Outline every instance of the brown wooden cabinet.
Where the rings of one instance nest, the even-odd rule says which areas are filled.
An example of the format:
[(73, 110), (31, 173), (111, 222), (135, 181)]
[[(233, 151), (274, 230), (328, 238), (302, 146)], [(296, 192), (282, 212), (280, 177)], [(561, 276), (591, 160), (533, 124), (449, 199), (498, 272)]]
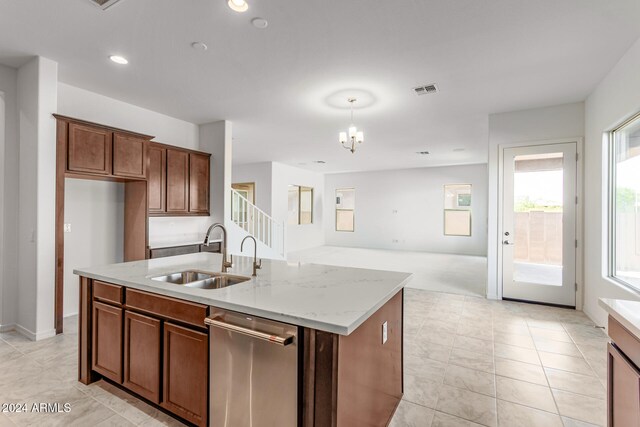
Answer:
[(149, 213), (162, 213), (166, 212), (166, 149), (152, 143), (148, 148), (147, 153), (148, 161), (147, 170), (148, 192), (148, 205)]
[(146, 316), (126, 310), (124, 316), (124, 386), (136, 393), (155, 403), (160, 403), (161, 364), (160, 360), (161, 350), (161, 321), (152, 317)]
[(166, 209), (167, 213), (172, 213), (179, 214), (188, 212), (189, 204), (188, 200), (189, 192), (189, 154), (184, 151), (171, 149), (167, 149), (167, 159), (166, 186), (167, 190), (166, 201)]
[(209, 198), (210, 176), (210, 156), (196, 153), (189, 153), (189, 212), (205, 213), (209, 211)]
[(122, 366), (123, 362), (122, 341), (123, 309), (95, 301), (93, 304), (92, 329), (92, 369), (104, 376), (118, 383), (122, 383)]
[(121, 133), (113, 133), (113, 176), (145, 179), (146, 175), (146, 149), (147, 141), (138, 137)]
[(102, 175), (107, 175), (111, 174), (112, 163), (112, 132), (103, 128), (74, 123), (70, 123), (68, 132), (68, 149), (67, 168), (69, 171)]
[(608, 425), (611, 427), (636, 426), (640, 426), (640, 372), (636, 366), (621, 352), (612, 344), (608, 344)]
[(202, 374), (208, 372), (208, 338), (207, 334), (166, 322), (164, 326), (163, 377), (163, 393), (162, 406), (194, 424), (203, 426), (207, 425), (208, 391), (208, 376)]

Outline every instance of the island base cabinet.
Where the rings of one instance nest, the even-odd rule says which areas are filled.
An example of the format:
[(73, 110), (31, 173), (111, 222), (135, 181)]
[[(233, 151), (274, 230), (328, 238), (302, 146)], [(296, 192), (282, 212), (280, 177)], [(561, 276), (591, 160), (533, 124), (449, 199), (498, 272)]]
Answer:
[(161, 406), (190, 422), (200, 426), (207, 426), (208, 394), (208, 334), (165, 322), (164, 326), (163, 379), (163, 397)]
[(124, 321), (124, 386), (143, 397), (157, 404), (160, 404), (160, 386), (161, 364), (160, 360), (161, 344), (161, 320), (125, 310)]
[(123, 362), (122, 341), (123, 309), (105, 304), (96, 301), (93, 303), (92, 336), (92, 369), (107, 378), (118, 383), (122, 383), (122, 366)]
[(640, 427), (640, 372), (613, 344), (608, 344), (608, 427)]

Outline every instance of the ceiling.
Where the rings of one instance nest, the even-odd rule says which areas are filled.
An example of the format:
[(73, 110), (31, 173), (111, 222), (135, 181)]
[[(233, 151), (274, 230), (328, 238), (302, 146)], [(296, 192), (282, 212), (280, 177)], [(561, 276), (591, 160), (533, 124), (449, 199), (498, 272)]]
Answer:
[[(319, 171), (369, 170), (487, 162), (488, 114), (571, 102), (582, 101), (640, 35), (640, 4), (639, 0), (250, 0), (250, 10), (244, 14), (232, 12), (223, 0), (123, 0), (104, 12), (86, 0), (0, 0), (0, 62), (17, 68), (30, 55), (43, 55), (58, 62), (61, 81), (198, 124), (227, 118), (233, 122), (235, 164), (265, 161), (277, 161)], [(369, 105), (355, 111), (355, 124), (365, 132), (365, 143), (353, 154), (341, 148), (336, 136), (350, 124), (346, 98), (354, 94)], [(436, 82), (438, 94), (416, 96), (411, 87)], [(111, 54), (121, 54), (131, 61), (128, 66), (119, 66), (107, 60)], [(258, 16), (269, 20), (268, 29), (254, 29), (249, 20)], [(199, 40), (210, 46), (204, 53), (189, 46)], [(430, 151), (428, 156), (417, 155), (416, 151)]]

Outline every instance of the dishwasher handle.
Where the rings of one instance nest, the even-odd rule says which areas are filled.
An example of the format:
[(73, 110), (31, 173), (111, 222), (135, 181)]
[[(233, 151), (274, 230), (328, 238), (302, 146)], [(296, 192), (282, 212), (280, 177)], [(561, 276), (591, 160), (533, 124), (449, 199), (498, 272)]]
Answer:
[(242, 334), (254, 338), (266, 341), (277, 345), (286, 346), (294, 342), (294, 336), (278, 336), (237, 325), (225, 322), (219, 318), (213, 318), (207, 317), (204, 321), (206, 325), (217, 327), (229, 331)]

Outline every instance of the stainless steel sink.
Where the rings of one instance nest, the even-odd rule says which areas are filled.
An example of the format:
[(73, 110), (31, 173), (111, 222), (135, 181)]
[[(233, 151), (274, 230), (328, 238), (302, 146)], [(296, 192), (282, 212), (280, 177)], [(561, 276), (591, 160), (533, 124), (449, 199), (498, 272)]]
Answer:
[(198, 271), (183, 271), (160, 276), (152, 277), (152, 280), (160, 281), (190, 287), (204, 289), (218, 289), (230, 286), (251, 280), (250, 277), (227, 274), (228, 273), (210, 273)]

